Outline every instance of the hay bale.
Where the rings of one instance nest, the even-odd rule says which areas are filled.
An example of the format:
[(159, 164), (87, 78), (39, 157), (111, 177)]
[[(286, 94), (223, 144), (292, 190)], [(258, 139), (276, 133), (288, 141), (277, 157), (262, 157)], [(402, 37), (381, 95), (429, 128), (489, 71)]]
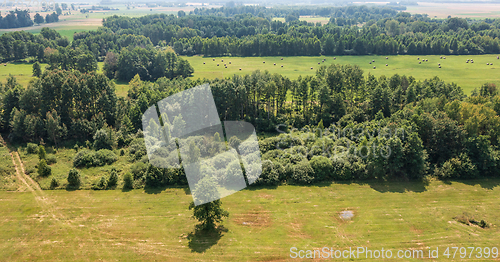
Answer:
[(438, 67), (441, 68), (441, 66)]
[(444, 57), (440, 56), (440, 60), (441, 59)]
[(265, 61), (262, 62), (265, 63)]
[(224, 67), (227, 69), (227, 66)]
[(215, 61), (215, 59), (212, 60)]
[(446, 59), (446, 57), (443, 57), (443, 59)]
[(318, 62), (318, 66), (320, 63), (321, 62)]
[(226, 66), (226, 64), (223, 65)]
[(243, 69), (239, 68), (239, 72), (240, 71)]
[(369, 64), (372, 64), (372, 62), (369, 62)]
[(388, 57), (385, 58), (388, 59)]
[(420, 60), (419, 63), (420, 64), (421, 64)]
[(274, 63), (274, 67), (276, 64), (277, 63)]
[(388, 64), (385, 65), (388, 66)]
[(373, 68), (374, 69), (376, 69), (375, 65)]
[(489, 63), (486, 64), (489, 65)]
[(335, 60), (336, 60), (336, 57), (332, 58)]
[(418, 60), (420, 60), (419, 56), (417, 59)]
[(216, 65), (219, 66), (219, 64)]
[(280, 59), (283, 60), (283, 58)]
[(283, 67), (283, 65), (280, 66)]
[(205, 62), (202, 63), (205, 64)]
[(469, 63), (469, 61), (466, 61), (466, 63)]
[(313, 68), (314, 67), (309, 68), (312, 70)]
[(372, 62), (375, 62), (375, 60), (372, 60)]
[(223, 59), (221, 59), (221, 62), (223, 62)]
[(438, 66), (440, 66), (440, 63), (438, 63)]
[(231, 64), (231, 61), (229, 61), (229, 64)]

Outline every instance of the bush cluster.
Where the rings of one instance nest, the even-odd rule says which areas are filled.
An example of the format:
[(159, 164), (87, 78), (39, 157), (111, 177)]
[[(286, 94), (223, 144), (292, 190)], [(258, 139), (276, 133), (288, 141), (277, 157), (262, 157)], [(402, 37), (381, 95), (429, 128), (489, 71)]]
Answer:
[(107, 164), (111, 164), (117, 161), (118, 157), (110, 150), (106, 149), (102, 149), (96, 152), (91, 150), (86, 149), (78, 152), (73, 160), (73, 167), (90, 167), (103, 166)]

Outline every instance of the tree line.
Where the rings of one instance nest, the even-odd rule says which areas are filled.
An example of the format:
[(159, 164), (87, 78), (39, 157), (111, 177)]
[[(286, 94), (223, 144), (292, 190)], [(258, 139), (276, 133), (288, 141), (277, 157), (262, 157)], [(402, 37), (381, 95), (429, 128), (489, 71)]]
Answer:
[(21, 10), (16, 8), (14, 11), (10, 11), (3, 17), (0, 13), (0, 29), (27, 27), (32, 26), (34, 23), (39, 24), (46, 22), (46, 23), (59, 22), (59, 14), (54, 12), (51, 14), (47, 14), (45, 18), (38, 13), (36, 13), (33, 20), (31, 18), (28, 10)]

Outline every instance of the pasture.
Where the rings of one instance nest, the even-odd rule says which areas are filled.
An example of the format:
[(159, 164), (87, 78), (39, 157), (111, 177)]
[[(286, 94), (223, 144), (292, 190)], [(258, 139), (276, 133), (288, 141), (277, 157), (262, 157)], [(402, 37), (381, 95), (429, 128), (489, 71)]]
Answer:
[[(319, 249), (326, 246), (335, 249), (366, 247), (372, 250), (391, 249), (395, 257), (397, 250), (423, 250), (424, 257), (428, 257), (428, 248), (439, 248), (441, 255), (447, 247), (498, 247), (500, 236), (498, 229), (500, 180), (477, 180), (461, 182), (449, 182), (431, 181), (429, 185), (418, 182), (376, 182), (319, 184), (314, 186), (280, 186), (276, 188), (249, 188), (222, 199), (223, 206), (231, 215), (223, 223), (224, 229), (219, 232), (210, 234), (195, 232), (194, 227), (196, 223), (187, 207), (192, 199), (187, 188), (166, 188), (161, 190), (103, 191), (79, 190), (75, 191), (55, 190), (28, 192), (12, 192), (0, 191), (0, 200), (2, 204), (0, 226), (0, 257), (7, 261), (42, 261), (69, 260), (80, 261), (109, 260), (214, 261), (278, 261), (290, 260), (290, 247), (306, 250)], [(465, 212), (479, 220), (483, 219), (489, 223), (489, 229), (457, 222), (455, 218)], [(340, 219), (339, 213), (346, 210), (354, 211), (354, 219), (346, 221)], [(421, 259), (403, 259), (407, 261), (416, 261)]]
[[(411, 76), (418, 80), (430, 79), (436, 76), (449, 83), (453, 82), (461, 86), (466, 94), (486, 83), (494, 83), (500, 87), (500, 60), (496, 59), (497, 55), (489, 55), (470, 55), (446, 56), (446, 59), (440, 59), (440, 55), (424, 56), (403, 55), (399, 56), (380, 56), (334, 56), (322, 56), (300, 57), (277, 57), (206, 57), (200, 56), (182, 57), (190, 62), (194, 69), (193, 79), (202, 78), (210, 79), (231, 77), (235, 75), (251, 74), (255, 70), (268, 71), (272, 73), (278, 73), (295, 80), (300, 76), (315, 75), (317, 70), (321, 65), (340, 64), (357, 64), (364, 70), (365, 75), (369, 73), (376, 76), (384, 75), (390, 77), (395, 74)], [(9, 75), (15, 76), (22, 85), (26, 86), (32, 77), (32, 64), (26, 63), (8, 63), (6, 67), (0, 64), (0, 82), (5, 82)], [(127, 96), (128, 84), (123, 82), (116, 82), (116, 91), (119, 96)], [(98, 65), (98, 72), (102, 69), (103, 64), (101, 61)], [(466, 63), (466, 59), (473, 59), (475, 63)], [(419, 63), (424, 59), (429, 61)], [(485, 65), (492, 62), (494, 65)], [(46, 64), (41, 64), (43, 69)], [(323, 58), (327, 61), (322, 62)]]
[[(500, 85), (500, 60), (496, 59), (498, 55), (470, 55), (446, 56), (446, 59), (440, 59), (440, 55), (424, 56), (401, 55), (401, 56), (383, 56), (336, 56), (334, 60), (334, 56), (299, 57), (278, 57), (205, 57), (199, 56), (185, 57), (194, 68), (193, 78), (221, 78), (230, 77), (235, 74), (240, 75), (249, 74), (256, 70), (267, 70), (271, 73), (278, 73), (294, 79), (301, 75), (315, 75), (316, 71), (321, 65), (340, 64), (357, 64), (364, 70), (365, 74), (369, 73), (376, 76), (384, 75), (389, 77), (395, 74), (412, 76), (418, 80), (432, 79), (435, 75), (447, 82), (454, 82), (463, 88), (465, 93), (469, 94), (475, 88), (479, 88), (482, 84), (489, 82)], [(475, 63), (466, 63), (466, 59), (473, 59)], [(429, 61), (419, 64), (424, 59)], [(486, 65), (486, 63), (493, 63), (493, 65)], [(322, 59), (327, 59), (323, 64)], [(441, 63), (441, 68), (437, 65)]]

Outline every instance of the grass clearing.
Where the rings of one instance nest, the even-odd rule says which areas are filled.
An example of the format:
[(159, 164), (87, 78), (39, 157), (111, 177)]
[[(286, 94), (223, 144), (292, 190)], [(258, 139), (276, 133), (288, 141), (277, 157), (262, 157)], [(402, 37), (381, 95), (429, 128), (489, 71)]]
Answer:
[[(181, 188), (167, 188), (163, 190), (135, 190), (124, 192), (117, 190), (102, 191), (80, 190), (75, 191), (57, 190), (44, 191), (45, 195), (57, 206), (55, 216), (48, 216), (48, 211), (39, 207), (31, 194), (0, 191), (0, 200), (2, 204), (0, 227), (0, 253), (3, 260), (40, 260), (44, 261), (63, 260), (170, 260), (182, 261), (205, 260), (229, 261), (282, 260), (290, 259), (290, 248), (307, 249), (321, 248), (325, 246), (340, 249), (361, 246), (371, 249), (411, 249), (424, 250), (424, 256), (428, 254), (427, 247), (443, 249), (450, 246), (498, 246), (499, 236), (498, 231), (500, 179), (444, 183), (440, 181), (432, 181), (428, 186), (418, 182), (375, 182), (344, 184), (321, 184), (314, 186), (280, 186), (276, 188), (254, 188), (246, 189), (223, 199), (223, 207), (230, 212), (230, 216), (223, 224), (225, 230), (210, 235), (194, 231), (195, 221), (187, 207), (192, 198)], [(453, 218), (465, 212), (491, 223), (491, 227), (485, 229), (456, 222)], [(351, 221), (340, 222), (337, 215), (344, 210), (355, 210), (356, 214)]]
[[(431, 79), (436, 76), (449, 83), (454, 82), (461, 86), (466, 94), (470, 94), (472, 90), (487, 82), (493, 83), (500, 86), (500, 60), (496, 59), (497, 55), (470, 55), (448, 56), (444, 59), (440, 59), (440, 55), (424, 56), (404, 55), (400, 56), (382, 56), (336, 56), (335, 61), (333, 56), (293, 57), (284, 57), (284, 61), (279, 57), (205, 57), (199, 56), (185, 57), (193, 67), (195, 72), (192, 78), (220, 78), (231, 77), (235, 74), (240, 75), (249, 74), (256, 70), (267, 70), (271, 73), (278, 73), (296, 80), (301, 75), (315, 75), (317, 68), (322, 65), (328, 66), (333, 63), (344, 64), (357, 64), (364, 70), (365, 74), (369, 73), (378, 77), (382, 75), (389, 77), (395, 74), (412, 76), (419, 80)], [(474, 64), (466, 63), (466, 59), (474, 59)], [(428, 62), (417, 63), (423, 59), (427, 58)], [(486, 65), (486, 63), (493, 63), (493, 65)], [(373, 59), (375, 63), (369, 64)], [(226, 63), (227, 69), (222, 65)], [(323, 64), (322, 59), (327, 59)], [(438, 63), (442, 65), (438, 69)], [(225, 62), (221, 62), (222, 58)]]
[[(202, 78), (210, 79), (231, 77), (235, 75), (251, 74), (255, 70), (267, 70), (271, 73), (278, 73), (296, 80), (299, 76), (314, 75), (319, 66), (324, 65), (328, 66), (333, 63), (344, 64), (357, 64), (364, 70), (365, 75), (369, 73), (378, 77), (382, 75), (389, 77), (395, 74), (411, 76), (418, 80), (430, 79), (436, 76), (449, 83), (453, 82), (461, 86), (466, 94), (488, 82), (500, 86), (500, 60), (496, 59), (497, 54), (471, 55), (447, 56), (442, 60), (439, 55), (425, 56), (413, 56), (408, 55), (398, 56), (378, 56), (336, 56), (334, 61), (334, 56), (288, 57), (265, 57), (206, 57), (200, 56), (182, 57), (188, 60), (194, 69), (193, 79)], [(0, 82), (5, 82), (9, 74), (15, 76), (22, 85), (26, 86), (31, 78), (32, 70), (32, 64), (26, 63), (7, 63), (7, 67), (0, 64)], [(120, 81), (115, 81), (115, 89), (118, 96), (126, 97), (128, 90), (128, 83)], [(98, 62), (98, 72), (102, 72), (103, 62)], [(466, 63), (466, 59), (473, 59), (475, 63)], [(423, 59), (427, 58), (428, 62), (417, 63)], [(46, 64), (41, 64), (43, 70)], [(492, 62), (494, 65), (485, 65)], [(327, 59), (323, 64), (322, 59)], [(375, 63), (369, 64), (374, 59)], [(442, 68), (437, 68), (439, 63)], [(223, 67), (226, 62), (227, 68)]]

